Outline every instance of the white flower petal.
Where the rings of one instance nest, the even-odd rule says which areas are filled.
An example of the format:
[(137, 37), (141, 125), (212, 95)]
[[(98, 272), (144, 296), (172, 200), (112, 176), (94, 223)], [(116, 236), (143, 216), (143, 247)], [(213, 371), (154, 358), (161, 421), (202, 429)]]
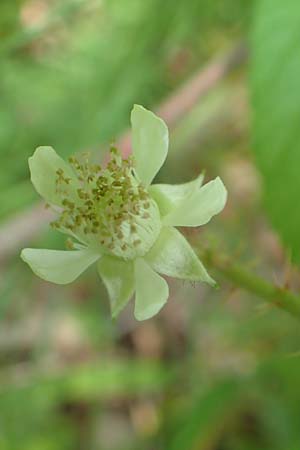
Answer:
[(98, 264), (98, 271), (107, 289), (110, 299), (112, 317), (116, 317), (125, 306), (133, 295), (135, 286), (134, 277), (134, 269), (132, 261), (126, 261), (109, 255), (105, 255), (100, 260)]
[(206, 224), (212, 217), (222, 211), (226, 203), (227, 197), (227, 191), (223, 183), (218, 176), (216, 179), (211, 181), (192, 193), (187, 199), (163, 218), (163, 224), (167, 226), (182, 226), (193, 227)]
[(172, 211), (179, 207), (182, 202), (198, 189), (198, 191), (201, 186), (203, 181), (204, 175), (200, 174), (196, 179), (186, 183), (174, 185), (166, 184), (154, 184), (149, 187), (149, 192), (152, 197), (157, 203), (162, 217), (168, 214)]
[(38, 147), (32, 156), (28, 159), (31, 176), (31, 180), (37, 192), (48, 202), (52, 204), (61, 206), (63, 198), (61, 194), (57, 193), (57, 188), (56, 183), (57, 177), (56, 173), (58, 169), (62, 169), (66, 177), (70, 178), (72, 182), (64, 186), (67, 193), (76, 196), (76, 190), (78, 182), (70, 166), (59, 156), (57, 154), (53, 148), (44, 146), (45, 147)]
[(93, 252), (88, 249), (81, 250), (67, 251), (40, 249), (35, 249), (27, 248), (22, 250), (21, 257), (31, 268), (36, 275), (45, 280), (58, 284), (65, 284), (70, 283), (76, 279), (80, 274), (101, 257), (101, 254)]
[(142, 258), (135, 260), (135, 276), (136, 288), (135, 309), (134, 313), (137, 320), (145, 320), (150, 318), (157, 314), (164, 305), (168, 299), (169, 291), (167, 282), (150, 267)]
[(164, 121), (151, 112), (139, 105), (135, 105), (131, 113), (133, 154), (135, 161), (135, 165), (136, 171), (141, 180), (146, 186), (150, 185), (153, 179), (161, 167), (167, 156), (169, 139), (168, 136), (168, 129)]

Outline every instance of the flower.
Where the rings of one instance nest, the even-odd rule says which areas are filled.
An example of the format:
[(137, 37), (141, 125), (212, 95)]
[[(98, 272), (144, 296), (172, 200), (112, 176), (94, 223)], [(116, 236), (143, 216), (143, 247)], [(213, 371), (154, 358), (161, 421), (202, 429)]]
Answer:
[(177, 278), (205, 282), (213, 286), (215, 283), (185, 238), (175, 227), (181, 226), (192, 227), (203, 225), (224, 208), (227, 196), (226, 189), (219, 177), (202, 186), (203, 175), (190, 182), (178, 185), (150, 184), (164, 162), (168, 151), (168, 129), (163, 120), (141, 106), (135, 105), (131, 114), (133, 156), (123, 160), (116, 148), (111, 148), (111, 159), (106, 168), (88, 163), (88, 158), (81, 162), (71, 157), (68, 164), (50, 147), (39, 147), (29, 160), (32, 183), (37, 191), (60, 215), (52, 225), (57, 230), (70, 236), (73, 240), (69, 241), (70, 250), (66, 251), (27, 248), (22, 250), (21, 257), (31, 268), (35, 274), (47, 281), (60, 284), (70, 283), (92, 264), (97, 262), (98, 271), (109, 293), (112, 316), (116, 317), (135, 293), (135, 317), (139, 320), (149, 319), (159, 311), (167, 301), (169, 293), (167, 282), (159, 274)]

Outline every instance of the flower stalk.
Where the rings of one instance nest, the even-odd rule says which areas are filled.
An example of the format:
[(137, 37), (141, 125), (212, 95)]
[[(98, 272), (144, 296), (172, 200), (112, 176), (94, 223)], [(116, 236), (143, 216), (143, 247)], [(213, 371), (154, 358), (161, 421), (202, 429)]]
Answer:
[(211, 250), (207, 250), (202, 252), (201, 253), (201, 258), (206, 265), (208, 267), (213, 270), (226, 280), (254, 295), (265, 300), (272, 305), (283, 310), (300, 319), (300, 296), (292, 292), (285, 287), (277, 286), (254, 274), (248, 271), (241, 266), (241, 264), (233, 263), (231, 259), (227, 256), (217, 254)]

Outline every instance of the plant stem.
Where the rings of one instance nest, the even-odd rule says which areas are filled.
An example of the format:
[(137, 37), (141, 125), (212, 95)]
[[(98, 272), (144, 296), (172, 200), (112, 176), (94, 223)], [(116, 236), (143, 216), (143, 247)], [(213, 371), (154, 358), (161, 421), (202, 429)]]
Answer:
[(295, 294), (285, 287), (282, 287), (274, 285), (260, 277), (242, 268), (239, 264), (235, 264), (227, 257), (216, 255), (210, 251), (205, 251), (201, 256), (201, 258), (207, 266), (217, 271), (222, 276), (239, 287), (265, 300), (275, 306), (286, 311), (300, 319), (300, 295)]

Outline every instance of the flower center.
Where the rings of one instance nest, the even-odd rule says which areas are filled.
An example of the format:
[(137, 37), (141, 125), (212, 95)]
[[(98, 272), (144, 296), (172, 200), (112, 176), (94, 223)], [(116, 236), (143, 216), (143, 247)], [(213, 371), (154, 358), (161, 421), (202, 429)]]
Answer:
[(142, 184), (137, 178), (134, 171), (131, 158), (123, 160), (117, 149), (111, 148), (111, 159), (105, 170), (98, 165), (89, 164), (88, 157), (83, 164), (73, 157), (69, 159), (76, 176), (76, 183), (65, 175), (61, 169), (57, 171), (57, 177), (56, 181), (57, 191), (61, 195), (63, 209), (58, 220), (52, 223), (52, 226), (60, 231), (67, 233), (90, 245), (102, 246), (108, 253), (126, 259), (131, 259), (145, 255), (152, 246), (157, 238), (161, 228), (160, 215), (156, 204)]

